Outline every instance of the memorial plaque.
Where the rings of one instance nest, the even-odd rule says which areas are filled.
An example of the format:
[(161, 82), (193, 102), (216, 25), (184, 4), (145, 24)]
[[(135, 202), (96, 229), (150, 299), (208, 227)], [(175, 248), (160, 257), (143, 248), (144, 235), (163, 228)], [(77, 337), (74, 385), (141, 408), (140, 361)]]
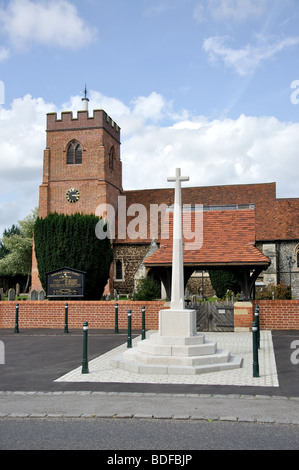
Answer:
[(84, 297), (84, 287), (85, 273), (81, 271), (75, 270), (71, 268), (63, 268), (47, 273), (47, 297), (50, 298), (58, 297), (59, 298), (75, 298)]

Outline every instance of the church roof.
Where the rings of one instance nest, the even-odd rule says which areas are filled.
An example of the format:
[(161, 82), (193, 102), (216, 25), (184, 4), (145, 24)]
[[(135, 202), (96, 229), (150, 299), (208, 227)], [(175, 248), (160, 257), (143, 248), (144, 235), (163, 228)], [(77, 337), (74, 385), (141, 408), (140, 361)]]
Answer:
[[(299, 239), (299, 198), (289, 199), (276, 199), (276, 183), (263, 183), (261, 184), (227, 185), (223, 186), (193, 187), (182, 187), (182, 204), (201, 204), (205, 206), (220, 206), (255, 204), (255, 241), (267, 241)], [(150, 206), (156, 204), (158, 205), (165, 204), (169, 206), (173, 204), (174, 198), (174, 188), (165, 188), (163, 189), (156, 189), (124, 191), (123, 194), (126, 198), (127, 207), (136, 203), (141, 204), (146, 208), (147, 214), (143, 223), (147, 225), (147, 229), (148, 236), (138, 242), (150, 242)], [(121, 240), (125, 243), (129, 240)]]
[[(207, 268), (210, 266), (254, 266), (261, 265), (266, 267), (270, 264), (270, 260), (255, 247), (255, 211), (253, 207), (252, 209), (216, 210), (205, 210), (196, 216), (196, 212), (187, 213), (183, 211), (183, 236), (187, 231), (187, 235), (184, 238), (184, 265), (203, 267)], [(160, 248), (144, 260), (144, 265), (148, 267), (172, 265), (173, 225), (173, 212), (169, 212), (169, 221), (165, 220), (160, 243)], [(195, 233), (195, 226), (198, 230), (197, 235), (191, 240), (190, 234)], [(185, 222), (190, 231), (184, 230)]]

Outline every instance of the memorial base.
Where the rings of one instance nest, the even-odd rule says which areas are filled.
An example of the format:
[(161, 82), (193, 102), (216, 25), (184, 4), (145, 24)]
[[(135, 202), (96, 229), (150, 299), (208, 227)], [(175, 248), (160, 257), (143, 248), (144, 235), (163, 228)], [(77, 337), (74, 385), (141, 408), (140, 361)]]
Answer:
[(218, 349), (216, 341), (207, 341), (204, 334), (196, 332), (196, 310), (162, 310), (159, 314), (159, 332), (151, 334), (148, 338), (138, 343), (136, 347), (128, 348), (122, 355), (114, 357), (113, 362), (114, 366), (134, 373), (143, 374), (154, 374), (191, 375), (240, 368), (242, 364), (242, 357), (232, 356), (228, 350)]

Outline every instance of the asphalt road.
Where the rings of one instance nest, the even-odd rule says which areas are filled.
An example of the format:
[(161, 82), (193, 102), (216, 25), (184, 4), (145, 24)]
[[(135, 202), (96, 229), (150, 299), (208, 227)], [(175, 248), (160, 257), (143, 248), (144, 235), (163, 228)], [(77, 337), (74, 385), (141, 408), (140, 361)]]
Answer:
[[(63, 335), (63, 331), (43, 330), (20, 331), (18, 335), (10, 330), (0, 330), (0, 340), (5, 344), (5, 364), (0, 366), (0, 449), (106, 449), (105, 453), (101, 454), (101, 459), (109, 458), (112, 450), (128, 450), (145, 449), (182, 451), (200, 449), (298, 449), (299, 435), (299, 366), (296, 352), (292, 346), (299, 338), (299, 332), (273, 332), (273, 341), (280, 387), (243, 387), (198, 385), (98, 383), (71, 383), (53, 382), (57, 378), (82, 364), (82, 331), (73, 331)], [(112, 332), (89, 330), (89, 356), (90, 360), (119, 345), (126, 341), (126, 332), (117, 335)], [(194, 459), (198, 458), (197, 454), (192, 454)]]
[(115, 456), (138, 455), (137, 450), (146, 451), (142, 458), (151, 460), (153, 455), (164, 455), (168, 453), (180, 455), (192, 455), (192, 463), (200, 463), (202, 456), (196, 451), (205, 450), (299, 450), (299, 426), (249, 423), (234, 423), (215, 421), (149, 420), (75, 419), (49, 419), (45, 420), (30, 418), (31, 419), (0, 420), (0, 450), (111, 450), (97, 455), (97, 465), (107, 463), (109, 457)]
[[(68, 335), (59, 330), (35, 330), (21, 330), (19, 334), (14, 334), (13, 330), (0, 330), (0, 340), (5, 344), (5, 364), (0, 366), (0, 391), (45, 391), (86, 390), (86, 383), (58, 383), (53, 380), (82, 364), (82, 331), (70, 331)], [(280, 387), (255, 387), (229, 386), (156, 384), (88, 383), (88, 390), (93, 391), (99, 390), (104, 391), (133, 392), (175, 393), (216, 393), (220, 394), (275, 395), (287, 397), (299, 397), (299, 364), (292, 363), (291, 356), (296, 351), (290, 348), (294, 340), (299, 340), (299, 331), (274, 331), (272, 334)], [(89, 330), (88, 345), (88, 359), (90, 360), (126, 342), (126, 331), (116, 335), (111, 331)], [(141, 332), (134, 332), (133, 338)]]

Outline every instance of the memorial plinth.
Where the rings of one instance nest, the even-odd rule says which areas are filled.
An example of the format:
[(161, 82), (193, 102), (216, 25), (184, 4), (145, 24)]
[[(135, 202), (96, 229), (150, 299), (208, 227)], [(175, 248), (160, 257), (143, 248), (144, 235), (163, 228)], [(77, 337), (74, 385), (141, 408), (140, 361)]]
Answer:
[(159, 329), (157, 333), (152, 333), (147, 339), (140, 341), (136, 347), (128, 349), (121, 355), (114, 358), (112, 363), (117, 367), (132, 372), (142, 374), (154, 374), (191, 375), (216, 371), (233, 369), (241, 367), (242, 357), (232, 356), (228, 350), (219, 349), (215, 341), (206, 341), (204, 335), (196, 332), (196, 311), (185, 309), (184, 296), (182, 214), (181, 189), (181, 182), (190, 178), (181, 176), (180, 169), (176, 169), (176, 176), (167, 180), (175, 182), (174, 223), (173, 232), (172, 281), (171, 302), (170, 309), (164, 309), (159, 312)]

